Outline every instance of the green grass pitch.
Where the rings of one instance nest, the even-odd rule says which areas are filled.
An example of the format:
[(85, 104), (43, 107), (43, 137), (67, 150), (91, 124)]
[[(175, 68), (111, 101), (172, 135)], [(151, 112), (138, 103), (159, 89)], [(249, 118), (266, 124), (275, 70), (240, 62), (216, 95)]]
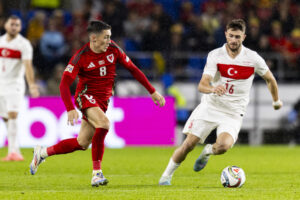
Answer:
[[(280, 199), (285, 200), (300, 199), (300, 147), (275, 146), (250, 147), (237, 145), (224, 155), (211, 157), (209, 163), (203, 171), (197, 173), (192, 170), (194, 161), (200, 153), (203, 147), (199, 146), (191, 152), (175, 173), (172, 182), (172, 186), (158, 186), (158, 181), (169, 160), (175, 148), (151, 148), (141, 147), (118, 149), (106, 149), (102, 166), (105, 175), (110, 181), (108, 185), (96, 188), (90, 187), (91, 173), (91, 154), (90, 150), (83, 152), (75, 152), (71, 154), (54, 156), (47, 159), (40, 167), (36, 175), (30, 175), (28, 167), (32, 157), (32, 149), (22, 149), (26, 161), (12, 163), (0, 162), (0, 199), (81, 199), (134, 199), (164, 199), (168, 200), (175, 199), (207, 199), (211, 200), (230, 199), (269, 200)], [(220, 176), (222, 169), (229, 165), (237, 165), (244, 169), (247, 179), (245, 185), (241, 188), (223, 188), (220, 182)], [(1, 157), (5, 156), (7, 149), (1, 148), (0, 153)]]

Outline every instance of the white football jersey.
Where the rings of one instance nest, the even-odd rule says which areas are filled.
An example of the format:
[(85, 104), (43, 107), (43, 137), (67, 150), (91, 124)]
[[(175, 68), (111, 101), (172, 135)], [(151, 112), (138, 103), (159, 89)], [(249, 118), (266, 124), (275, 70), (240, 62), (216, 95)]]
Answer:
[(33, 54), (33, 50), (31, 45), (29, 41), (21, 35), (19, 33), (12, 41), (7, 41), (7, 34), (5, 34), (0, 37), (0, 95), (25, 93), (25, 83), (24, 78), (25, 70), (25, 66), (23, 66), (23, 60), (32, 60)]
[(207, 62), (205, 66), (203, 74), (207, 74), (213, 77), (212, 85), (215, 86), (219, 85), (223, 85), (226, 89), (226, 93), (222, 96), (217, 96), (219, 95), (211, 93), (209, 94), (204, 94), (200, 102), (206, 104), (209, 107), (226, 113), (243, 115), (246, 111), (246, 108), (249, 102), (249, 98), (250, 90), (256, 72), (260, 76), (266, 75), (265, 74), (269, 69), (264, 60), (264, 59), (255, 52), (243, 46), (240, 52), (234, 59), (229, 56), (227, 52), (225, 44), (223, 46), (214, 50), (209, 53), (207, 58)]

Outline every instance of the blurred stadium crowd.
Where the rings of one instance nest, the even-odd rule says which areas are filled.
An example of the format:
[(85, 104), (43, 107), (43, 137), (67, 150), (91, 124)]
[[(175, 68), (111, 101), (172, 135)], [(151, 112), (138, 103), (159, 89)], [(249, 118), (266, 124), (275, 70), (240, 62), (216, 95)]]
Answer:
[[(280, 76), (280, 81), (300, 81), (300, 2), (296, 0), (155, 0), (53, 0), (49, 1), (43, 0), (0, 0), (0, 20), (1, 34), (5, 33), (3, 27), (6, 16), (13, 14), (21, 17), (23, 24), (22, 32), (31, 42), (34, 48), (34, 64), (42, 93), (49, 95), (59, 95), (58, 87), (61, 75), (68, 60), (87, 40), (86, 27), (89, 20), (98, 19), (105, 21), (112, 26), (112, 38), (131, 56), (134, 61), (152, 80), (167, 80), (194, 81), (198, 82), (205, 63), (205, 58), (208, 51), (220, 46), (225, 42), (224, 27), (227, 22), (234, 18), (243, 18), (247, 23), (247, 37), (243, 45), (259, 52), (266, 60), (270, 68), (274, 69), (276, 77)], [(120, 79), (128, 78), (121, 70)], [(194, 75), (198, 73), (194, 80), (189, 75)], [(169, 78), (163, 79), (167, 73)], [(283, 77), (277, 73), (284, 73)]]

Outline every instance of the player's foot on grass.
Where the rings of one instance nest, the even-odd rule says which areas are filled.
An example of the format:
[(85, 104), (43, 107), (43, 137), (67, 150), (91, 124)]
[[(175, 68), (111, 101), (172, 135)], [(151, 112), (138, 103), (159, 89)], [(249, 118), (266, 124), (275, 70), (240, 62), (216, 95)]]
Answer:
[(210, 155), (206, 153), (205, 148), (195, 162), (194, 167), (194, 171), (198, 172), (199, 171), (203, 169), (206, 165), (209, 159)]
[(171, 185), (171, 182), (172, 176), (162, 176), (159, 181), (159, 185)]
[(102, 172), (103, 171), (99, 171), (101, 172), (93, 173), (92, 181), (91, 179), (91, 185), (94, 187), (98, 187), (100, 185), (107, 185), (108, 183), (108, 181), (104, 176)]
[(24, 161), (24, 159), (22, 155), (18, 153), (12, 152), (14, 153), (10, 153), (5, 157), (0, 160), (3, 161), (8, 162), (11, 161)]
[(30, 172), (33, 176), (35, 174), (37, 170), (39, 165), (43, 162), (45, 161), (45, 157), (44, 159), (41, 155), (41, 151), (43, 147), (39, 146), (36, 146), (34, 149), (33, 157), (32, 161), (30, 165)]

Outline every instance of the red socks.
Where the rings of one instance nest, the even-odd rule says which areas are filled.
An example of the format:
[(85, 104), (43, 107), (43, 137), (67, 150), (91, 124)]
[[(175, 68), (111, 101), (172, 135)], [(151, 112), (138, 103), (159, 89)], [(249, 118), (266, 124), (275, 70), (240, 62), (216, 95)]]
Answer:
[(83, 150), (83, 149), (79, 144), (77, 140), (77, 138), (73, 138), (69, 139), (66, 139), (61, 141), (55, 145), (52, 146), (47, 148), (47, 152), (48, 156), (54, 155), (57, 154), (63, 154), (70, 153), (77, 150)]
[(100, 170), (101, 168), (101, 162), (103, 157), (104, 151), (104, 142), (106, 135), (108, 131), (107, 129), (100, 128), (96, 128), (94, 135), (92, 139), (92, 154), (93, 166), (93, 170)]
[[(101, 162), (103, 157), (104, 151), (104, 141), (108, 131), (107, 129), (100, 128), (96, 128), (95, 131), (94, 135), (92, 139), (92, 154), (93, 166), (93, 170), (100, 170), (101, 168)], [(47, 152), (48, 156), (50, 156), (58, 154), (63, 154), (70, 153), (77, 150), (83, 150), (83, 149), (78, 143), (77, 139), (76, 138), (72, 138), (70, 139), (66, 139), (61, 141), (55, 145), (52, 146), (47, 148)]]

